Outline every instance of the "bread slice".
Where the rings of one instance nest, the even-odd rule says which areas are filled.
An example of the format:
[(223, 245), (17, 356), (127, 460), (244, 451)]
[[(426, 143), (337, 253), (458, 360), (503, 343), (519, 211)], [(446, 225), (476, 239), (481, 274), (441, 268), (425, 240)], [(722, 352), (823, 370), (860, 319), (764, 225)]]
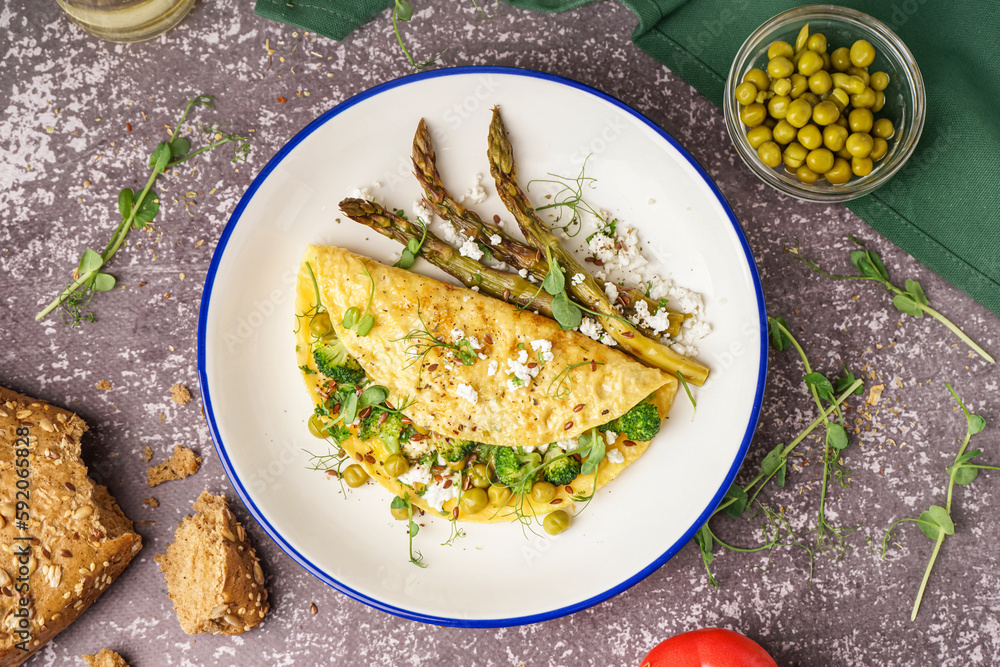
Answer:
[(80, 458), (80, 440), (87, 427), (81, 419), (70, 412), (0, 387), (0, 590), (0, 667), (19, 665), (82, 614), (121, 573), (142, 546), (141, 539), (105, 487), (94, 484)]
[(264, 575), (254, 549), (250, 546), (244, 529), (230, 511), (223, 495), (214, 496), (204, 490), (194, 504), (196, 515), (185, 517), (177, 526), (174, 542), (168, 546), (166, 553), (154, 556), (165, 576), (169, 594), (182, 629), (189, 634), (208, 633), (230, 635), (238, 635), (259, 625), (269, 611), (268, 594), (264, 586)]
[(129, 667), (128, 663), (117, 653), (107, 648), (104, 648), (96, 654), (88, 655), (83, 655), (82, 659), (86, 662), (89, 667)]

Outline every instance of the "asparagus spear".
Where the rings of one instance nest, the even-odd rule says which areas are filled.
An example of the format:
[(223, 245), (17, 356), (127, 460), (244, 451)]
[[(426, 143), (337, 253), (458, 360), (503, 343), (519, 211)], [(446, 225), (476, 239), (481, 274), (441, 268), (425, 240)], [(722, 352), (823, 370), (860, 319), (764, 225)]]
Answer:
[(604, 292), (571, 253), (565, 250), (551, 229), (538, 217), (517, 181), (512, 149), (498, 108), (494, 108), (489, 137), (488, 159), (500, 198), (513, 215), (528, 242), (540, 250), (547, 250), (569, 275), (584, 273), (585, 280), (577, 285), (570, 281), (569, 288), (580, 303), (600, 314), (601, 324), (624, 349), (646, 363), (672, 374), (679, 372), (689, 382), (702, 386), (710, 371), (702, 364), (677, 353), (657, 341), (647, 338), (631, 324), (621, 318), (608, 299)]
[[(528, 307), (548, 317), (553, 317), (551, 309), (552, 297), (535, 285), (515, 274), (489, 268), (470, 258), (464, 256), (431, 232), (428, 231), (419, 255), (456, 278), (469, 288), (477, 286), (482, 293), (524, 307)], [(379, 204), (364, 199), (348, 198), (340, 202), (340, 209), (351, 219), (405, 245), (412, 239), (420, 239), (423, 234), (423, 229), (387, 210)]]
[[(540, 251), (507, 234), (504, 229), (494, 222), (482, 220), (475, 211), (469, 209), (456, 200), (444, 186), (436, 166), (436, 156), (431, 138), (425, 121), (421, 118), (413, 140), (412, 159), (415, 176), (425, 192), (425, 201), (439, 217), (451, 221), (467, 236), (489, 247), (496, 257), (508, 264), (527, 271), (540, 283), (549, 271), (548, 262)], [(645, 301), (649, 312), (654, 314), (660, 307), (659, 302), (652, 300), (639, 290), (629, 287), (621, 290), (619, 298), (629, 315), (635, 316), (635, 304), (639, 301)], [(678, 336), (680, 325), (688, 316), (668, 308), (670, 325), (665, 333), (669, 336)], [(640, 327), (647, 335), (656, 336), (655, 331)], [(501, 241), (493, 243), (498, 236)]]

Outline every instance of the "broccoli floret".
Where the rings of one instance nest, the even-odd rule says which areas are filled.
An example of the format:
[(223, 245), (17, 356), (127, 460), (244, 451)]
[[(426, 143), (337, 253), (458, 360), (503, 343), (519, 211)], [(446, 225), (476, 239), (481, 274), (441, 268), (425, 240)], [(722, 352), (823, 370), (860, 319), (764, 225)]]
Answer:
[[(358, 430), (358, 437), (362, 440), (368, 440), (373, 437), (378, 437), (392, 453), (398, 452), (400, 436), (405, 426), (401, 420), (401, 415), (396, 412), (384, 412), (380, 410), (373, 410), (368, 416), (361, 420)], [(380, 416), (385, 413), (385, 419), (379, 424)]]
[(624, 433), (629, 440), (644, 442), (651, 440), (657, 435), (661, 427), (661, 420), (655, 405), (644, 402), (638, 404), (622, 415), (599, 428), (600, 431), (612, 430), (619, 433)]
[(449, 462), (454, 463), (461, 461), (469, 454), (475, 445), (473, 441), (459, 439), (457, 438), (440, 438), (437, 442), (437, 449), (442, 458)]
[(545, 457), (546, 464), (543, 469), (543, 473), (546, 481), (558, 487), (566, 486), (572, 483), (580, 473), (581, 469), (581, 464), (575, 456), (563, 456), (561, 451), (555, 448), (550, 448)]
[(518, 480), (520, 469), (520, 462), (515, 451), (510, 447), (499, 446), (494, 449), (492, 453), (492, 460), (498, 481), (505, 486), (513, 486)]
[(313, 357), (320, 373), (340, 383), (360, 384), (367, 376), (359, 363), (351, 356), (339, 339), (318, 341), (313, 348)]

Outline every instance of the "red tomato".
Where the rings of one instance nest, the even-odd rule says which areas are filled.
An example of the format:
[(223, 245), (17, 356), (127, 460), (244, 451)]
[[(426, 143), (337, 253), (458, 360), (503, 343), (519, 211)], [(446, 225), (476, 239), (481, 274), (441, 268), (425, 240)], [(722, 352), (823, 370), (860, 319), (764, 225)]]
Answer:
[(734, 631), (717, 628), (703, 628), (674, 636), (660, 643), (640, 662), (640, 667), (777, 667), (776, 663), (762, 647), (752, 640)]

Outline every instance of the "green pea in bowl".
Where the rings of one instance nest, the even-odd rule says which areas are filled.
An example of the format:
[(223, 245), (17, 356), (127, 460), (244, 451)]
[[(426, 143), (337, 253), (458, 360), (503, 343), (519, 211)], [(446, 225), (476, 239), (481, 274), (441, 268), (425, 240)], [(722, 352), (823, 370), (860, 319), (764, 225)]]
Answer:
[[(793, 9), (774, 16), (753, 32), (738, 51), (727, 78), (724, 110), (727, 129), (739, 156), (760, 179), (781, 192), (803, 200), (821, 202), (841, 202), (861, 197), (877, 189), (900, 170), (912, 153), (921, 135), (926, 111), (926, 94), (920, 71), (910, 51), (892, 30), (872, 17), (852, 9), (830, 5), (814, 5)], [(846, 124), (849, 137), (859, 133), (838, 151), (834, 150), (844, 138), (842, 130), (831, 130), (828, 143), (824, 116), (818, 125), (815, 110), (829, 111), (833, 102), (845, 115), (856, 99), (850, 94), (850, 105), (842, 107), (843, 95), (833, 83), (828, 90), (826, 76), (808, 80), (803, 93), (800, 62), (806, 50), (823, 47), (820, 37), (808, 47), (797, 48), (796, 40), (806, 23), (810, 37), (820, 33), (826, 38), (824, 66), (834, 80), (845, 81), (833, 64), (836, 48), (850, 48), (859, 40), (866, 40), (874, 49), (874, 58), (863, 73), (854, 69), (847, 73), (864, 80), (866, 90), (860, 100), (873, 93), (871, 75), (881, 71), (889, 77), (877, 104), (866, 107), (874, 114), (861, 113), (837, 122)], [(790, 63), (775, 63), (774, 77), (767, 76), (768, 89), (763, 90), (759, 73), (747, 74), (756, 68), (768, 72), (769, 49), (779, 39), (791, 46)], [(804, 98), (815, 112), (804, 127), (782, 125), (789, 104)], [(746, 86), (738, 90), (744, 103), (748, 101), (748, 92), (756, 92), (754, 103), (763, 105), (765, 121), (759, 123), (761, 107), (750, 108), (737, 99), (737, 88), (748, 79), (758, 81), (752, 90)], [(816, 146), (816, 130), (800, 130), (814, 124), (823, 140), (815, 154), (801, 143)], [(891, 122), (891, 133), (881, 146), (876, 132), (890, 127), (882, 118)], [(802, 122), (803, 105), (799, 103), (788, 121)], [(828, 172), (822, 171), (831, 155), (836, 159), (836, 168)], [(869, 138), (874, 142), (874, 153), (865, 153)], [(873, 121), (879, 126), (864, 132), (867, 122)], [(780, 97), (772, 105), (779, 118), (772, 117), (771, 100)], [(875, 79), (876, 87), (886, 83), (881, 76)], [(791, 92), (785, 92), (790, 82), (798, 82)], [(862, 155), (854, 161), (851, 148)], [(791, 64), (793, 75), (781, 69)], [(819, 167), (799, 171), (801, 165)], [(788, 48), (779, 46), (771, 55)], [(845, 162), (850, 174), (844, 179)], [(818, 93), (809, 88), (815, 82)]]

